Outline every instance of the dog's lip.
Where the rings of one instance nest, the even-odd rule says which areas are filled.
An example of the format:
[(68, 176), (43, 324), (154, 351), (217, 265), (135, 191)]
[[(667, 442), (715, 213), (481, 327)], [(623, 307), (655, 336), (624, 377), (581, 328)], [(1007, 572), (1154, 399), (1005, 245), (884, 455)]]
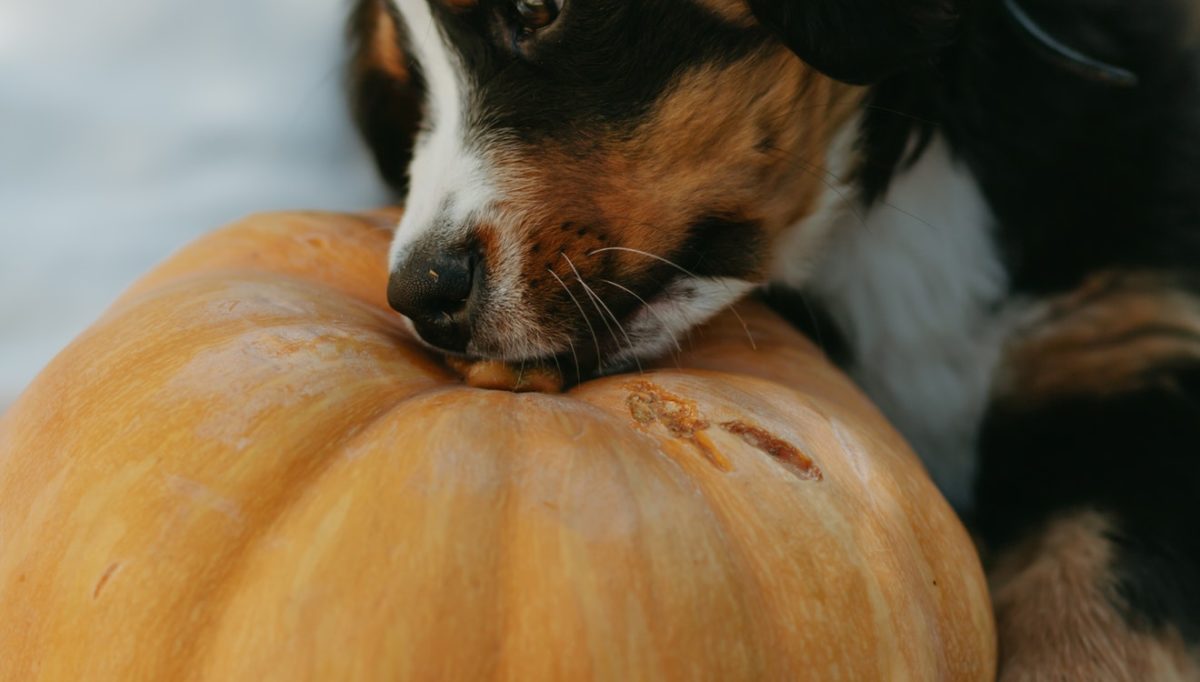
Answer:
[[(524, 355), (510, 355), (490, 341), (477, 338), (473, 335), (464, 348), (453, 349), (441, 347), (429, 342), (418, 333), (415, 324), (408, 318), (398, 314), (408, 336), (426, 351), (439, 357), (465, 362), (501, 362), (518, 368), (523, 362), (529, 366), (540, 365), (557, 368), (569, 386), (594, 378), (624, 371), (639, 363), (631, 353), (630, 342), (614, 324), (610, 333), (597, 318), (591, 318), (594, 332), (576, 315), (571, 317), (579, 328), (571, 330), (570, 342), (562, 341), (546, 352)], [(619, 323), (628, 329), (630, 324), (663, 302), (672, 299), (668, 287), (680, 278), (682, 273), (672, 271), (666, 281), (656, 281), (652, 291), (637, 292), (638, 302), (628, 310), (619, 310)], [(485, 306), (485, 297), (479, 297), (467, 305)]]

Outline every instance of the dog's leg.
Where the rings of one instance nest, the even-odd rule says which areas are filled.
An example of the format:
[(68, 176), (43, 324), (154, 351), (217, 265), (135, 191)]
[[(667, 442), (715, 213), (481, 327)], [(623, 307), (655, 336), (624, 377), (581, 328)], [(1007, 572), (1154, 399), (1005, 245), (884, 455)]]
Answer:
[[(1114, 526), (1107, 516), (1097, 511), (1078, 511), (1057, 517), (1016, 546), (1003, 551), (990, 572), (1001, 650), (1000, 680), (1004, 682), (1029, 681), (1095, 682), (1200, 680), (1200, 669), (1175, 623), (1155, 622), (1136, 612), (1122, 593), (1121, 550), (1111, 537)], [(1150, 580), (1173, 580), (1171, 575), (1157, 575)]]
[(975, 519), (985, 547), (1000, 639), (1001, 681), (1109, 681), (1200, 680), (1200, 292), (1195, 275), (1123, 274), (1097, 278), (1073, 294), (1047, 305), (1039, 319), (1010, 343), (994, 401), (980, 433), (981, 464)]

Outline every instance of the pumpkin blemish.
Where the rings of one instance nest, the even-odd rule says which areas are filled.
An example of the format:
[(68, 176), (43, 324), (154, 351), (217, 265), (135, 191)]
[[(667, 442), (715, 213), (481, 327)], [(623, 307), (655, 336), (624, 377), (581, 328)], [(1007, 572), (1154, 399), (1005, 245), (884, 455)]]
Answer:
[(823, 479), (822, 471), (814, 461), (794, 446), (779, 438), (758, 426), (735, 420), (722, 423), (721, 427), (728, 432), (738, 436), (748, 444), (783, 462), (802, 479), (819, 481)]
[(652, 406), (652, 399), (644, 394), (633, 393), (628, 396), (626, 401), (627, 405), (634, 420), (640, 424), (645, 425), (652, 423), (655, 419), (655, 415)]
[(121, 565), (120, 562), (115, 562), (108, 567), (98, 580), (93, 591), (93, 599), (97, 599), (100, 593)]
[(701, 415), (695, 402), (675, 395), (648, 381), (638, 381), (625, 386), (631, 391), (626, 400), (626, 404), (634, 420), (644, 427), (656, 421), (662, 424), (675, 438), (692, 443), (708, 461), (722, 471), (732, 471), (732, 464), (704, 432), (711, 424)]
[(696, 402), (675, 395), (648, 381), (637, 381), (626, 386), (631, 392), (626, 401), (631, 413), (635, 420), (644, 425), (656, 420), (662, 423), (676, 438), (691, 438), (696, 432), (709, 428), (710, 424), (700, 414)]

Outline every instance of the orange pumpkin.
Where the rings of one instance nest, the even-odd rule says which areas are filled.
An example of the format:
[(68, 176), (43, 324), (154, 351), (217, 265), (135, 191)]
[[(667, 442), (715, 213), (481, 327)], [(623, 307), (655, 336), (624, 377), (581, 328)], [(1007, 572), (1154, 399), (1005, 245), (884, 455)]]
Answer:
[(49, 366), (0, 423), (0, 680), (796, 680), (985, 680), (991, 677), (996, 651), (985, 583), (969, 538), (905, 444), (856, 389), (795, 331), (752, 303), (741, 308), (758, 347), (752, 350), (738, 321), (722, 318), (700, 331), (679, 365), (588, 382), (560, 396), (467, 389), (440, 362), (406, 339), (383, 299), (388, 220), (378, 216), (288, 214), (257, 217), (200, 239), (143, 279)]

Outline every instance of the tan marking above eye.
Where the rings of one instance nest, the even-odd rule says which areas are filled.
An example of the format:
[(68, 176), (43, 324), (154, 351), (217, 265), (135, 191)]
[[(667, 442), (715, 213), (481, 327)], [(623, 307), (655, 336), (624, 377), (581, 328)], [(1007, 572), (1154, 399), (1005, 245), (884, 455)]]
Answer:
[(439, 0), (444, 6), (453, 11), (460, 12), (469, 10), (475, 8), (478, 4), (478, 0)]

